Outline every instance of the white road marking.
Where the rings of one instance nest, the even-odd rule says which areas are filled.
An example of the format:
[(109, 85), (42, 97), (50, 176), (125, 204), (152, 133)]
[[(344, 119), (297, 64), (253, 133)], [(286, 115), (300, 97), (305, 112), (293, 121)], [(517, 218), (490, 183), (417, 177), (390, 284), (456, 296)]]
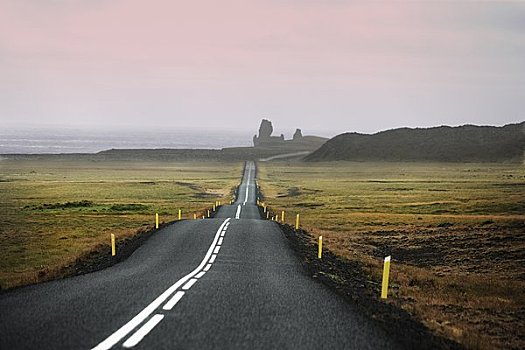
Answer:
[(190, 280), (181, 288), (184, 290), (189, 290), (197, 281), (198, 280), (194, 278)]
[(168, 311), (172, 309), (184, 295), (186, 293), (182, 291), (177, 291), (173, 297), (164, 305), (163, 309)]
[(123, 347), (128, 348), (134, 347), (136, 345), (163, 319), (164, 315), (160, 314), (156, 314), (136, 332), (125, 342), (123, 343)]
[(220, 250), (220, 246), (216, 246), (213, 253), (216, 254), (218, 254), (219, 250)]
[(212, 253), (218, 240), (220, 233), (225, 225), (229, 222), (230, 218), (227, 218), (221, 225), (217, 231), (213, 241), (200, 265), (193, 271), (180, 279), (166, 290), (145, 308), (134, 317), (130, 321), (113, 333), (103, 341), (93, 348), (91, 350), (108, 350), (120, 341), (132, 331), (146, 319), (166, 300), (179, 288), (201, 271), (208, 262), (213, 263), (217, 255), (212, 255)]
[(241, 209), (241, 205), (238, 205), (236, 213), (235, 219), (240, 219)]
[(200, 273), (195, 276), (196, 279), (197, 277), (197, 279), (201, 278), (205, 275), (206, 271), (201, 271)]
[(205, 268), (202, 270), (207, 272), (208, 270), (209, 272), (210, 267), (211, 269), (212, 264), (207, 264)]
[(214, 263), (215, 259), (216, 259), (217, 255), (213, 254), (215, 255), (212, 255), (209, 261), (209, 263)]
[(224, 230), (221, 234), (221, 237), (224, 237), (225, 234)]
[(247, 181), (245, 185), (245, 197), (243, 205), (245, 205), (248, 200), (249, 192), (249, 187), (251, 172), (251, 165), (248, 169), (248, 172)]
[(222, 245), (223, 241), (223, 239), (225, 238), (221, 237), (220, 238), (217, 245), (220, 246)]

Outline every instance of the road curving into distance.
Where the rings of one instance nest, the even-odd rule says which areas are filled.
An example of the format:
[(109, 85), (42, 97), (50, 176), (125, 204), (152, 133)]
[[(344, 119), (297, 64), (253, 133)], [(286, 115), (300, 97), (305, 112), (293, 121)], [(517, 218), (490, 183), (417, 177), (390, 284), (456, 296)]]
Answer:
[(22, 288), (0, 295), (0, 349), (184, 349), (395, 349), (400, 347), (371, 321), (357, 313), (353, 307), (336, 294), (308, 276), (276, 223), (261, 219), (257, 205), (256, 169), (254, 162), (247, 162), (236, 202), (221, 207), (215, 218), (202, 220), (185, 220), (158, 231), (123, 262), (97, 272)]

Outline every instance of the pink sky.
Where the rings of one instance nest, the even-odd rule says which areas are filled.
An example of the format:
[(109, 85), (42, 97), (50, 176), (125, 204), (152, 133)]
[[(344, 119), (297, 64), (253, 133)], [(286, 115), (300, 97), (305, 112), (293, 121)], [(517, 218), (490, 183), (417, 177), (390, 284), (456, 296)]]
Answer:
[(244, 1), (81, 0), (0, 0), (0, 120), (7, 124), (44, 124), (156, 126), (201, 126), (221, 128), (255, 129), (262, 117), (270, 118), (280, 128), (301, 127), (307, 131), (326, 130), (371, 132), (399, 126), (425, 126), (447, 124), (501, 124), (525, 120), (525, 3), (477, 2), (397, 2), (288, 0)]

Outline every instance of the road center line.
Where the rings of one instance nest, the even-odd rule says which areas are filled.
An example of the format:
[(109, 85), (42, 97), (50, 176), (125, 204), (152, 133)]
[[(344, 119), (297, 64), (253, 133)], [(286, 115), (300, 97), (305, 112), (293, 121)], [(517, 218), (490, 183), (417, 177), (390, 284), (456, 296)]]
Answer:
[(160, 314), (156, 314), (136, 332), (123, 344), (123, 347), (128, 348), (134, 347), (136, 345), (164, 318), (164, 315)]
[(190, 280), (181, 288), (184, 290), (188, 290), (198, 281), (196, 280), (198, 279), (194, 278)]
[(237, 208), (235, 219), (240, 219), (241, 209), (241, 205), (238, 205)]
[(108, 350), (120, 341), (139, 325), (179, 288), (201, 271), (208, 262), (213, 263), (217, 255), (211, 255), (214, 249), (218, 240), (220, 233), (226, 224), (229, 222), (230, 218), (227, 218), (221, 225), (215, 234), (214, 239), (207, 252), (204, 258), (198, 267), (190, 273), (180, 279), (166, 290), (145, 308), (123, 326), (108, 337), (91, 350)]
[(167, 310), (168, 311), (172, 309), (180, 300), (184, 295), (186, 293), (182, 291), (177, 291), (173, 297), (164, 305), (163, 310)]

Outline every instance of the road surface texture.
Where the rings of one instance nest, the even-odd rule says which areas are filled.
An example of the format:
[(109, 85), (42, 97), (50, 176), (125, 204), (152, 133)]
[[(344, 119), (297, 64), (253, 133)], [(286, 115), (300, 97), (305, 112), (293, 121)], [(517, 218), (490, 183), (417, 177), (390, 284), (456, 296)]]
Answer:
[(158, 231), (127, 259), (109, 268), (93, 273), (22, 288), (0, 295), (0, 349), (108, 349), (112, 348), (167, 349), (395, 349), (400, 347), (371, 321), (360, 315), (346, 302), (326, 287), (307, 276), (276, 223), (261, 219), (257, 205), (256, 170), (253, 162), (247, 162), (237, 200), (233, 205), (223, 206), (213, 219), (181, 221)]

